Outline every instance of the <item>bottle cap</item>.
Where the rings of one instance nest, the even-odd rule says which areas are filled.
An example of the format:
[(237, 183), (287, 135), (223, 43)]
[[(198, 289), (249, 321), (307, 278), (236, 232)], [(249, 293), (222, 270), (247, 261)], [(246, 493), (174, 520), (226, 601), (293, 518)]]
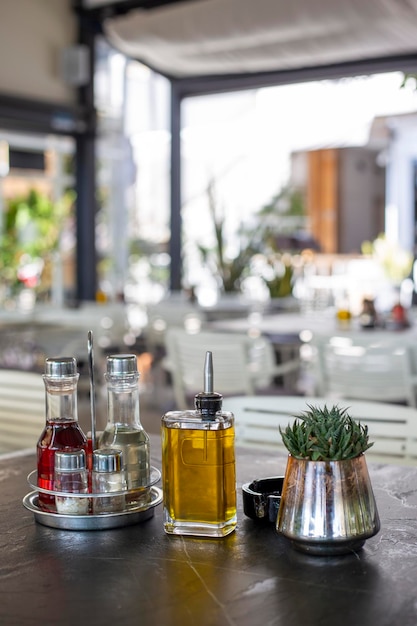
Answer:
[(107, 357), (107, 375), (112, 376), (123, 376), (127, 375), (138, 374), (137, 365), (137, 359), (136, 355), (132, 354), (122, 354), (118, 355), (111, 355)]
[(80, 450), (71, 452), (57, 451), (55, 453), (55, 470), (62, 471), (71, 471), (82, 470), (86, 468), (86, 458), (84, 450)]
[(209, 393), (202, 392), (195, 395), (194, 400), (194, 404), (196, 409), (201, 412), (203, 419), (211, 419), (215, 416), (216, 412), (220, 411), (222, 407), (223, 396), (220, 394), (215, 392)]
[(62, 377), (75, 376), (77, 373), (77, 363), (75, 357), (61, 357), (57, 358), (47, 358), (45, 362), (45, 375), (51, 377)]
[(122, 466), (122, 451), (116, 449), (110, 448), (104, 448), (93, 451), (93, 470), (97, 472), (116, 472), (121, 470)]

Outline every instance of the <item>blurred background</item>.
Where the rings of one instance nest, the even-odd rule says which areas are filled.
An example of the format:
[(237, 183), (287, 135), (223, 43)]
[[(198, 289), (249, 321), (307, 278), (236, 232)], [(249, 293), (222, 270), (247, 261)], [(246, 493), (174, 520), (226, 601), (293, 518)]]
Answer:
[[(315, 357), (319, 338), (372, 328), (387, 333), (402, 330), (412, 334), (416, 296), (414, 265), (417, 251), (417, 48), (411, 7), (386, 7), (374, 0), (363, 15), (341, 0), (330, 12), (316, 0), (314, 16), (308, 3), (300, 1), (291, 13), (280, 15), (274, 2), (261, 2), (255, 43), (246, 32), (251, 3), (219, 2), (129, 2), (50, 0), (10, 0), (2, 4), (0, 75), (0, 367), (42, 371), (44, 358), (70, 352), (77, 357), (86, 391), (86, 331), (91, 328), (95, 333), (99, 382), (105, 357), (109, 352), (132, 351), (138, 354), (145, 416), (150, 429), (158, 429), (156, 415), (179, 404), (173, 393), (173, 362), (168, 359), (165, 335), (171, 325), (195, 335), (205, 330), (268, 338), (274, 346), (277, 364), (294, 358), (301, 363), (295, 373), (273, 378), (276, 393), (318, 393)], [(215, 28), (224, 53), (213, 48)], [(409, 334), (400, 345), (414, 341)]]

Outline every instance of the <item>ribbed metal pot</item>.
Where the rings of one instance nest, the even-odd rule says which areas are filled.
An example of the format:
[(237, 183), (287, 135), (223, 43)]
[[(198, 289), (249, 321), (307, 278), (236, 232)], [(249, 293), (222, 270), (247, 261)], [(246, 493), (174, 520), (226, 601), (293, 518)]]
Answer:
[(367, 539), (375, 535), (380, 530), (380, 521), (364, 454), (352, 459), (337, 461), (322, 461), (300, 460), (289, 455), (286, 470), (281, 500), (276, 525), (277, 531), (289, 539), (295, 548), (304, 552), (320, 555), (335, 555), (353, 552), (361, 548)]

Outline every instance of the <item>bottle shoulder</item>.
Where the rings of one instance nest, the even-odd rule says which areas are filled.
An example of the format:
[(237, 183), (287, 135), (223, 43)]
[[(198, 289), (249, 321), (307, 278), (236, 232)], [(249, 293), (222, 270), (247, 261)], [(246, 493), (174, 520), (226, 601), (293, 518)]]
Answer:
[(211, 420), (203, 419), (201, 413), (198, 411), (190, 411), (170, 411), (163, 415), (161, 422), (163, 428), (189, 429), (200, 430), (222, 430), (234, 427), (234, 418), (233, 413), (225, 411), (218, 411)]
[(137, 438), (141, 440), (149, 440), (149, 435), (140, 424), (111, 423), (108, 423), (102, 432), (101, 438), (104, 439), (109, 436), (114, 437), (114, 436), (125, 437)]

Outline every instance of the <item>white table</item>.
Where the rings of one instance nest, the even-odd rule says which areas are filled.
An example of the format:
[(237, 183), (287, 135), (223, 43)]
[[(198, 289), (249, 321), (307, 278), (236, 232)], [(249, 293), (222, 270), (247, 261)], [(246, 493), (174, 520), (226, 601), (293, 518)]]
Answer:
[(269, 336), (273, 342), (278, 344), (308, 342), (314, 337), (321, 337), (344, 336), (353, 338), (358, 337), (371, 337), (378, 341), (391, 341), (409, 343), (417, 340), (417, 324), (412, 321), (409, 328), (402, 330), (392, 330), (377, 328), (365, 330), (361, 328), (357, 319), (353, 319), (348, 327), (343, 327), (338, 324), (334, 309), (329, 309), (324, 311), (309, 313), (280, 313), (272, 315), (264, 315), (256, 313), (250, 314), (246, 318), (214, 321), (209, 324), (210, 329), (231, 332), (243, 332), (253, 334), (263, 334)]

